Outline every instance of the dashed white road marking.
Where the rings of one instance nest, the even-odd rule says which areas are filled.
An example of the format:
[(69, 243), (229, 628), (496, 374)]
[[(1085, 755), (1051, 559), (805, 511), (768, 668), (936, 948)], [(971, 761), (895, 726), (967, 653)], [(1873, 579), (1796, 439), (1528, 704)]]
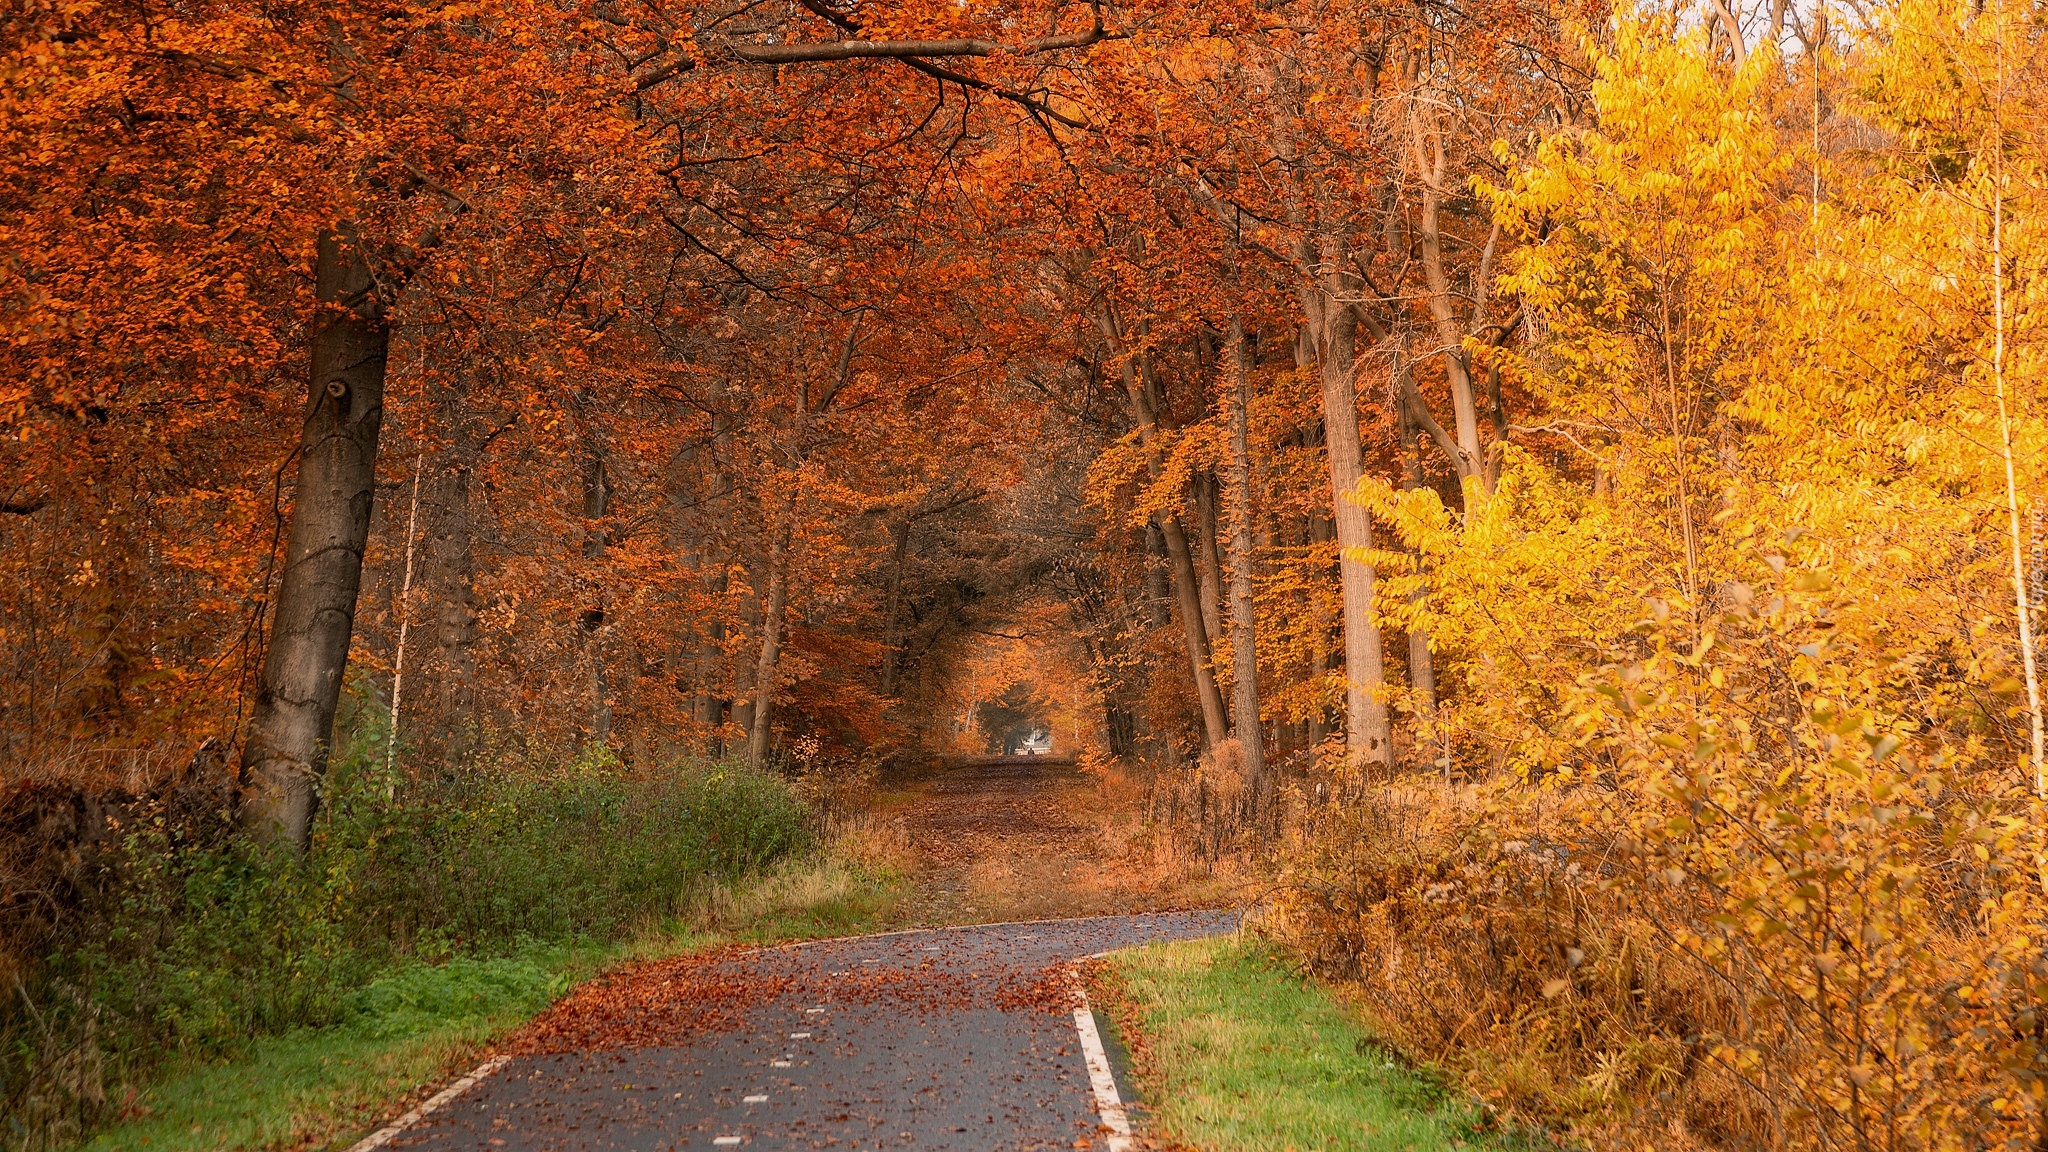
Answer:
[(712, 1142), (714, 1146), (730, 1146), (742, 1143), (742, 1137), (731, 1135), (715, 1137)]
[(755, 1095), (748, 1095), (743, 1097), (743, 1103), (752, 1104), (764, 1103), (768, 1101), (769, 1097), (764, 1094), (757, 1094)]
[(1133, 1144), (1128, 1116), (1124, 1107), (1086, 995), (1081, 992), (1081, 1005), (1074, 1010), (1074, 1018), (1102, 1125), (1109, 1131), (1108, 1152), (1129, 1152)]
[(808, 1039), (812, 1037), (812, 1033), (807, 1032), (794, 1032), (789, 1034), (789, 1038), (793, 1040)]
[(774, 1060), (770, 1062), (770, 1066), (776, 1068), (788, 1068), (793, 1066), (791, 1061), (787, 1060)]
[(823, 1007), (812, 1007), (805, 1010), (806, 1014), (815, 1014), (827, 1012), (827, 1009)]
[(371, 1152), (380, 1148), (431, 1113), (452, 1101), (503, 1066), (511, 1058), (506, 1055), (499, 1055), (488, 1060), (415, 1108), (350, 1147), (346, 1152)]

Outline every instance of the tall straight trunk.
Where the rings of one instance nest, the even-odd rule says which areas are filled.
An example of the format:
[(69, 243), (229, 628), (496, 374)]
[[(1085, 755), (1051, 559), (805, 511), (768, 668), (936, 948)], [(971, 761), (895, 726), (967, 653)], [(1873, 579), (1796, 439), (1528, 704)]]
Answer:
[(747, 752), (748, 763), (758, 766), (766, 765), (769, 751), (775, 683), (779, 663), (788, 593), (788, 571), (795, 509), (791, 507), (771, 540), (769, 581), (762, 614), (760, 654), (755, 674), (755, 692)]
[(241, 826), (258, 835), (304, 847), (309, 840), (345, 672), (371, 515), (390, 335), (388, 318), (367, 260), (356, 238), (329, 229), (318, 237), (315, 271), (317, 312), (313, 326), (309, 383), (286, 556), (269, 643), (242, 757)]
[(901, 609), (903, 575), (913, 523), (912, 518), (906, 515), (893, 530), (892, 562), (887, 593), (883, 635), (884, 655), (879, 684), (880, 694), (886, 698), (894, 695), (903, 655), (901, 639), (898, 634)]
[(1302, 292), (1308, 334), (1319, 368), (1325, 439), (1331, 477), (1333, 510), (1340, 555), (1339, 563), (1345, 655), (1347, 753), (1360, 764), (1385, 766), (1390, 760), (1391, 742), (1387, 707), (1381, 695), (1384, 683), (1384, 662), (1381, 632), (1371, 613), (1377, 570), (1359, 555), (1374, 547), (1370, 511), (1348, 499), (1362, 476), (1362, 452), (1357, 420), (1355, 387), (1357, 318), (1342, 298), (1336, 270), (1344, 266), (1342, 239), (1329, 238), (1322, 253), (1321, 271), (1305, 275)]
[[(1310, 658), (1310, 675), (1318, 678), (1330, 669), (1329, 654), (1323, 650), (1322, 643), (1327, 637), (1328, 620), (1319, 612), (1316, 624), (1317, 640)], [(1312, 750), (1318, 748), (1329, 733), (1328, 719), (1324, 709), (1319, 705), (1309, 718), (1306, 735), (1307, 743)], [(1312, 514), (1307, 525), (1308, 540), (1313, 544), (1326, 544), (1334, 539), (1334, 522), (1324, 517)]]
[(1254, 598), (1254, 535), (1248, 416), (1251, 368), (1249, 350), (1240, 317), (1231, 317), (1225, 353), (1229, 385), (1230, 452), (1226, 474), (1229, 533), (1229, 595), (1233, 668), (1232, 714), (1236, 734), (1241, 746), (1247, 789), (1255, 804), (1262, 804), (1265, 793), (1265, 762), (1257, 678), (1256, 616)]
[[(1178, 516), (1163, 510), (1152, 517), (1166, 547), (1168, 570), (1180, 609), (1182, 627), (1203, 724), (1203, 748), (1213, 748), (1228, 738), (1227, 716), (1212, 665), (1209, 634), (1205, 627), (1199, 583), (1190, 545)], [(1155, 398), (1160, 394), (1147, 358), (1141, 366), (1133, 361), (1144, 354), (1140, 351), (1124, 355), (1121, 369), (1129, 406), (1142, 445), (1146, 446), (1148, 475), (1156, 480), (1161, 470), (1157, 440), (1159, 426)], [(1125, 351), (1121, 331), (1112, 312), (1101, 318), (1102, 329), (1120, 351)]]
[(1214, 674), (1208, 636), (1204, 627), (1198, 585), (1189, 542), (1177, 518), (1161, 514), (1156, 520), (1166, 545), (1186, 643), (1188, 649), (1203, 721), (1204, 748), (1213, 748), (1229, 737), (1225, 709)]
[(1224, 635), (1222, 611), (1224, 581), (1216, 477), (1208, 471), (1197, 471), (1193, 478), (1197, 523), (1195, 558), (1200, 587), (1204, 628), (1212, 641)]
[[(593, 703), (592, 734), (594, 743), (609, 745), (612, 735), (613, 705), (604, 644), (604, 628), (607, 622), (606, 610), (601, 603), (583, 611), (579, 619), (589, 662)], [(585, 557), (595, 560), (601, 559), (608, 543), (602, 520), (608, 513), (612, 488), (602, 457), (594, 448), (585, 465), (583, 480), (583, 514), (587, 524), (584, 546)]]
[[(724, 741), (721, 731), (729, 701), (715, 688), (724, 677), (726, 624), (721, 610), (729, 585), (725, 546), (707, 524), (688, 515), (682, 531), (688, 543), (686, 564), (696, 571), (707, 608), (702, 624), (695, 630), (695, 649), (688, 674), (693, 683), (692, 718), (703, 741), (702, 754), (714, 758), (724, 755)], [(732, 422), (727, 413), (728, 389), (723, 377), (717, 377), (708, 388), (709, 433), (701, 449), (705, 453), (707, 474), (697, 507), (713, 506), (723, 512), (729, 540), (731, 532), (733, 479), (724, 466)], [(695, 448), (684, 452), (685, 460), (694, 455)]]
[[(1358, 315), (1352, 303), (1360, 286), (1350, 272), (1350, 237), (1326, 222), (1335, 213), (1309, 212), (1311, 199), (1321, 205), (1336, 198), (1333, 181), (1313, 157), (1303, 164), (1304, 182), (1290, 189), (1284, 214), (1296, 233), (1293, 245), (1304, 326), (1296, 356), (1318, 363), (1339, 561), (1345, 655), (1347, 757), (1360, 764), (1385, 766), (1392, 747), (1387, 709), (1380, 695), (1384, 681), (1382, 638), (1370, 610), (1376, 577), (1373, 566), (1353, 557), (1373, 545), (1369, 511), (1347, 499), (1362, 474), (1362, 454), (1357, 424), (1355, 380)], [(1282, 159), (1296, 160), (1294, 126), (1300, 112), (1291, 107), (1274, 112), (1274, 142)], [(1276, 78), (1297, 94), (1294, 64), (1276, 57)], [(1379, 62), (1362, 59), (1376, 85)]]
[(1153, 627), (1163, 627), (1171, 621), (1168, 603), (1170, 595), (1165, 541), (1155, 521), (1147, 521), (1144, 531), (1146, 557), (1144, 593), (1147, 618)]
[(743, 757), (751, 736), (755, 706), (759, 643), (762, 632), (763, 577), (766, 573), (750, 569), (747, 574), (740, 611), (741, 623), (745, 634), (754, 639), (756, 658), (740, 663), (736, 669), (737, 680), (730, 712), (730, 725), (737, 733), (736, 748)]
[(457, 424), (456, 447), (436, 484), (434, 504), (435, 525), (428, 543), (428, 563), (437, 598), (434, 634), (438, 706), (434, 722), (435, 738), (443, 750), (459, 758), (466, 753), (478, 730), (475, 645), (477, 634), (475, 582), (474, 529), (471, 510), (471, 487), (475, 456), (474, 437)]
[[(704, 734), (704, 753), (713, 759), (724, 754), (724, 745), (718, 731), (724, 719), (725, 702), (712, 688), (719, 675), (725, 635), (725, 621), (714, 614), (702, 628), (692, 673), (697, 690), (693, 700), (693, 721)], [(723, 599), (729, 579), (722, 568), (702, 576), (707, 598), (715, 602)]]

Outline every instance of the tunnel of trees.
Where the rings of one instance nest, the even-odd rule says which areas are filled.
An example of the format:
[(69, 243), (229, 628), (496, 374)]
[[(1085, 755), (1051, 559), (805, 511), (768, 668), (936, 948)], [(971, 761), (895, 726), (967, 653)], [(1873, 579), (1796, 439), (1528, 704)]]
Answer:
[[(2043, 25), (2011, 1), (1613, 5), (1594, 0), (1204, 0), (1200, 3), (480, 2), (12, 5), (0, 84), (0, 774), (9, 839), (0, 977), (29, 971), (106, 812), (142, 797), (198, 796), (259, 842), (308, 845), (341, 728), (381, 716), (406, 779), (502, 771), (599, 747), (625, 770), (687, 756), (833, 771), (1004, 750), (1033, 725), (1082, 758), (1170, 780), (1229, 769), (1245, 826), (1287, 830), (1298, 859), (1369, 892), (1448, 892), (1473, 845), (1602, 843), (1602, 880), (1571, 876), (1582, 916), (1635, 925), (1758, 997), (1931, 1021), (1879, 1061), (1802, 1015), (1803, 1066), (1764, 1066), (1768, 1027), (1747, 1017), (1725, 1059), (1774, 1103), (1728, 1104), (1758, 1131), (1859, 1132), (1876, 1107), (1950, 1129), (1925, 1053), (1968, 1046), (1967, 1071), (1972, 1112), (1966, 1127), (2035, 1124), (2044, 1056), (1985, 1022), (2037, 1011), (2043, 737), (2038, 665), (2048, 433), (2041, 414)], [(1389, 929), (1364, 894), (1297, 919), (1315, 962), (1345, 967)], [(1302, 814), (1333, 796), (1373, 814), (1341, 827)], [(1805, 977), (1818, 964), (1860, 982), (1843, 1002)], [(1699, 1026), (1662, 1023), (1690, 1069)]]

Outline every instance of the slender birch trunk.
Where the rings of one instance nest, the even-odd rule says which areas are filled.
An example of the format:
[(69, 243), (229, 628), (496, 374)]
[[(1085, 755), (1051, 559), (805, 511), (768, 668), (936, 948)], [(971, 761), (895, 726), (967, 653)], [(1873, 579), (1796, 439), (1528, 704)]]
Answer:
[(2027, 587), (2019, 503), (2006, 382), (2006, 324), (2004, 290), (2003, 136), (2002, 127), (2004, 29), (2001, 22), (1993, 27), (1998, 39), (1999, 90), (1994, 107), (1998, 132), (1994, 135), (1993, 224), (1991, 248), (1994, 314), (1994, 342), (1993, 375), (2000, 426), (2002, 457), (2010, 535), (2015, 612), (2029, 714), (2031, 762), (2035, 797), (2048, 796), (2048, 747), (2044, 747), (2044, 716)]

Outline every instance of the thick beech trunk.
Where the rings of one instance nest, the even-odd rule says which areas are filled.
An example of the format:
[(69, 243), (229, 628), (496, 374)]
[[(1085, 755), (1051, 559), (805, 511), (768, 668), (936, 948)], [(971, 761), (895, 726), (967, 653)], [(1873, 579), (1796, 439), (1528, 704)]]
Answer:
[(1266, 788), (1263, 737), (1257, 681), (1257, 654), (1253, 564), (1254, 560), (1253, 514), (1248, 418), (1251, 367), (1249, 351), (1241, 321), (1233, 316), (1227, 336), (1224, 367), (1227, 375), (1230, 434), (1230, 452), (1226, 474), (1229, 533), (1229, 597), (1233, 671), (1232, 713), (1236, 735), (1241, 745), (1247, 790), (1256, 804), (1263, 803)]
[(390, 333), (388, 321), (366, 258), (358, 246), (332, 230), (318, 239), (315, 275), (319, 312), (313, 326), (309, 387), (285, 561), (269, 642), (242, 757), (241, 824), (252, 833), (303, 847), (308, 843), (346, 666), (371, 515)]
[(1339, 563), (1345, 650), (1347, 752), (1361, 764), (1385, 766), (1391, 757), (1389, 713), (1382, 697), (1384, 662), (1381, 632), (1371, 613), (1377, 570), (1357, 555), (1373, 547), (1372, 523), (1369, 511), (1348, 499), (1362, 475), (1362, 455), (1357, 420), (1355, 383), (1357, 318), (1345, 302), (1334, 269), (1342, 267), (1342, 242), (1332, 241), (1319, 264), (1329, 272), (1305, 277), (1302, 292), (1308, 337), (1319, 371)]
[(794, 514), (793, 508), (785, 521), (777, 527), (771, 545), (769, 579), (762, 616), (760, 654), (755, 677), (755, 693), (747, 751), (747, 762), (757, 766), (766, 765), (769, 753), (775, 684), (779, 664), (788, 594), (788, 574)]

